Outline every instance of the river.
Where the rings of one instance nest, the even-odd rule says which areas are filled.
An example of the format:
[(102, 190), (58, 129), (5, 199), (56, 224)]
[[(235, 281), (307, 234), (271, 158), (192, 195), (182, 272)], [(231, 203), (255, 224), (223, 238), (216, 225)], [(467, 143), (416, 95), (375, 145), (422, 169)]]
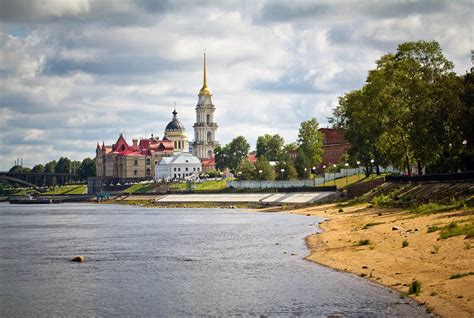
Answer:
[[(349, 274), (340, 272), (303, 260), (308, 251), (304, 243), (304, 237), (318, 231), (317, 218), (281, 213), (260, 213), (226, 209), (156, 209), (117, 205), (75, 204), (45, 205), (18, 205), (0, 204), (0, 317), (102, 316), (152, 316), (156, 317), (181, 316), (340, 316), (348, 317), (427, 316), (423, 309), (404, 300), (390, 290)], [(69, 262), (76, 255), (84, 255), (88, 260), (84, 263)]]

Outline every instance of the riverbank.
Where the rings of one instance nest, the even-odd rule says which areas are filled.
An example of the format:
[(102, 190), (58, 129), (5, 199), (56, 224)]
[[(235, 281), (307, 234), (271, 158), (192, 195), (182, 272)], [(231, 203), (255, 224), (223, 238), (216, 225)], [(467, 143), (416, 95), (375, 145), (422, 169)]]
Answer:
[(408, 211), (397, 209), (372, 208), (362, 205), (340, 208), (333, 204), (292, 210), (288, 213), (324, 217), (329, 220), (320, 225), (324, 232), (306, 237), (310, 253), (307, 260), (343, 271), (351, 272), (397, 290), (405, 298), (410, 284), (415, 280), (421, 283), (421, 290), (418, 295), (409, 295), (425, 306), (429, 310), (443, 317), (474, 317), (474, 252), (474, 239), (467, 239), (462, 235), (441, 239), (440, 234), (450, 230), (460, 228), (473, 222), (474, 210), (446, 212), (420, 216)]

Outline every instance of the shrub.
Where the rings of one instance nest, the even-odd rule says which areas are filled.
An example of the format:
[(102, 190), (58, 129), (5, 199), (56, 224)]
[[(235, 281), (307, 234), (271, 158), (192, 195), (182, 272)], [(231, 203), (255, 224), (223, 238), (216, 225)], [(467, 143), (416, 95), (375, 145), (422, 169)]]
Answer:
[(418, 280), (414, 280), (409, 284), (408, 288), (409, 286), (408, 294), (414, 294), (418, 295), (421, 291), (421, 284)]
[(391, 197), (388, 195), (381, 194), (373, 198), (373, 202), (375, 206), (385, 206), (389, 205), (392, 201)]
[(454, 274), (449, 277), (449, 279), (456, 279), (468, 276), (470, 275), (474, 275), (474, 272), (468, 272), (466, 273)]
[(370, 240), (368, 239), (363, 239), (365, 240), (360, 240), (356, 243), (354, 244), (357, 246), (361, 246), (368, 245), (370, 244)]
[(403, 240), (402, 244), (402, 248), (407, 247), (409, 244), (410, 243), (406, 240)]
[(441, 246), (436, 244), (433, 246), (433, 251), (432, 249), (431, 254), (437, 254)]
[(372, 223), (368, 223), (362, 228), (364, 229), (368, 229), (370, 227), (386, 223), (384, 222), (370, 222)]
[(416, 214), (427, 215), (436, 213), (445, 212), (461, 208), (464, 205), (463, 202), (459, 202), (453, 201), (452, 203), (448, 204), (429, 203), (423, 204), (420, 205), (413, 210)]
[(447, 225), (441, 229), (440, 234), (440, 238), (442, 239), (446, 239), (454, 236), (465, 235), (466, 235), (466, 239), (473, 238), (474, 238), (474, 221), (471, 221), (470, 223), (464, 224), (461, 225), (456, 222), (452, 222)]
[(440, 227), (433, 225), (431, 226), (429, 226), (427, 232), (427, 233), (431, 233), (437, 231), (441, 229)]

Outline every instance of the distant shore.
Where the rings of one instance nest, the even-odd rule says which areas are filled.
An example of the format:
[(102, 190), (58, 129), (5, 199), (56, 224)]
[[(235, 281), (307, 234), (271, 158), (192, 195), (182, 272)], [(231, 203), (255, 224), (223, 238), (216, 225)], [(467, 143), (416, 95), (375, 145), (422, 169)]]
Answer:
[[(474, 240), (456, 236), (445, 239), (439, 239), (439, 231), (428, 232), (428, 228), (434, 226), (441, 227), (453, 222), (472, 221), (472, 211), (455, 211), (414, 217), (412, 213), (398, 209), (367, 208), (366, 204), (342, 209), (333, 204), (299, 209), (288, 212), (294, 214), (325, 217), (329, 220), (320, 225), (324, 232), (308, 236), (305, 240), (311, 253), (304, 259), (340, 270), (353, 273), (394, 289), (401, 293), (401, 297), (412, 297), (430, 311), (443, 317), (474, 317)], [(409, 284), (414, 280), (421, 282), (421, 292), (417, 295), (407, 295)]]

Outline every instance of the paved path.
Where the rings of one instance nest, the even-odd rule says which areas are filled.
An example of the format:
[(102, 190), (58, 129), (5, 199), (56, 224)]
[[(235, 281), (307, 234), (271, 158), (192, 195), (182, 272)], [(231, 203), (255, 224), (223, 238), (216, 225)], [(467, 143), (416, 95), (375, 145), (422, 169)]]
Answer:
[(244, 193), (234, 194), (236, 193), (229, 194), (225, 193), (213, 194), (169, 194), (155, 200), (157, 202), (166, 202), (170, 203), (185, 202), (220, 202), (237, 203), (241, 202), (250, 203), (280, 204), (289, 203), (312, 203), (321, 201), (336, 193), (334, 192), (292, 192), (290, 193)]

